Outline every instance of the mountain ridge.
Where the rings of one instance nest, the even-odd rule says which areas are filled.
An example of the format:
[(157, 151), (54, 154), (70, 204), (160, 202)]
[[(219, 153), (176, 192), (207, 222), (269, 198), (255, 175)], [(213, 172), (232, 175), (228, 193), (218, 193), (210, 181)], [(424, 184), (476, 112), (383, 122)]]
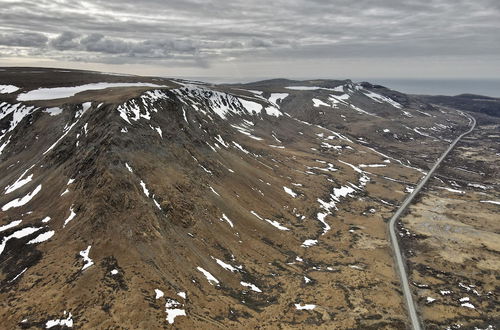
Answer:
[[(0, 180), (0, 205), (17, 205), (0, 212), (3, 245), (0, 296), (10, 304), (0, 312), (9, 327), (42, 327), (50, 321), (70, 319), (79, 328), (112, 327), (118, 324), (124, 328), (227, 326), (234, 327), (277, 326), (280, 322), (299, 328), (312, 323), (320, 328), (404, 326), (406, 319), (386, 239), (385, 220), (453, 136), (457, 136), (469, 122), (458, 112), (431, 106), (415, 98), (378, 88), (346, 81), (332, 81), (323, 86), (296, 85), (280, 80), (239, 85), (215, 85), (162, 78), (130, 77), (44, 69), (42, 74), (18, 71), (14, 74), (30, 82), (14, 92), (0, 94), (0, 171), (5, 174)], [(81, 86), (93, 83), (131, 83), (127, 86), (89, 89), (61, 99), (17, 101), (18, 96), (36, 87), (57, 88), (66, 78), (66, 86)], [(13, 73), (0, 72), (0, 81), (16, 86), (15, 81), (6, 81)], [(144, 87), (136, 83), (150, 83), (166, 87)], [(9, 193), (4, 193), (9, 186), (19, 186)]]

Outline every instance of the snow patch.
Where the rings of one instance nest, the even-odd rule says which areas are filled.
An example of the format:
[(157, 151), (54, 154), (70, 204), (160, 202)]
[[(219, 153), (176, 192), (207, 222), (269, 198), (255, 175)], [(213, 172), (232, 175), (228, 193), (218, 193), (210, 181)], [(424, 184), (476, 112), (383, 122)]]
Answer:
[(24, 268), (22, 271), (13, 278), (10, 280), (8, 281), (10, 282), (8, 283), (13, 282), (23, 274), (25, 273), (28, 268)]
[(219, 219), (222, 221), (226, 221), (233, 229), (234, 227), (233, 222), (224, 214), (221, 215), (223, 216)]
[(8, 94), (13, 93), (19, 90), (20, 88), (16, 86), (12, 85), (0, 85), (0, 94)]
[[(73, 325), (72, 315), (73, 314), (69, 313), (67, 318), (63, 319), (59, 319), (51, 320), (47, 321), (45, 325), (46, 329), (51, 328), (55, 326), (59, 326), (61, 327), (65, 326), (70, 328), (74, 326)], [(64, 312), (64, 316), (66, 316), (67, 312), (65, 310)]]
[(260, 104), (252, 101), (250, 101), (240, 98), (238, 98), (238, 99), (243, 107), (251, 114), (255, 112), (255, 113), (260, 114), (263, 108), (264, 107)]
[(472, 304), (468, 302), (464, 303), (461, 304), (462, 307), (466, 307), (471, 309), (475, 309), (475, 306)]
[(209, 189), (215, 194), (220, 197), (219, 192), (218, 194), (212, 186), (209, 186)]
[(14, 221), (13, 221), (8, 224), (1, 226), (0, 227), (0, 232), (1, 232), (14, 227), (18, 225), (23, 221), (21, 220), (16, 220)]
[(211, 285), (218, 284), (220, 283), (213, 275), (204, 269), (198, 266), (197, 269), (199, 271), (203, 274)]
[(308, 239), (304, 241), (301, 246), (304, 247), (310, 247), (318, 244), (318, 240), (312, 239)]
[(246, 154), (250, 154), (250, 152), (242, 147), (242, 146), (237, 143), (233, 141), (232, 142), (238, 149)]
[(131, 167), (130, 167), (128, 163), (125, 163), (125, 165), (127, 169), (130, 173), (133, 173), (133, 171)]
[(229, 264), (228, 264), (217, 258), (212, 257), (216, 262), (217, 264), (226, 270), (233, 272), (237, 272), (238, 270), (237, 268)]
[(157, 128), (154, 128), (160, 136), (162, 138), (163, 138), (162, 133), (162, 131), (160, 127), (155, 127)]
[(155, 293), (155, 299), (158, 299), (164, 296), (164, 292), (162, 290), (158, 289), (154, 289)]
[(25, 227), (15, 232), (10, 235), (3, 238), (0, 244), (0, 256), (4, 250), (6, 245), (9, 240), (15, 238), (15, 239), (19, 239), (30, 235), (34, 233), (43, 228), (44, 227)]
[(269, 98), (269, 102), (278, 108), (279, 108), (279, 106), (282, 102), (289, 94), (287, 93), (271, 93), (271, 94)]
[(318, 107), (323, 106), (330, 107), (330, 104), (326, 103), (321, 100), (314, 98), (311, 100), (313, 101), (313, 105), (314, 107)]
[(18, 101), (48, 100), (66, 98), (71, 97), (78, 93), (85, 91), (94, 90), (99, 90), (108, 88), (125, 87), (169, 87), (166, 86), (148, 83), (110, 83), (103, 82), (99, 83), (94, 83), (77, 86), (69, 87), (41, 88), (27, 92), (19, 94), (17, 98)]
[(465, 191), (455, 189), (444, 187), (437, 187), (437, 188), (445, 190), (453, 193), (464, 194), (465, 194)]
[(25, 197), (15, 199), (6, 204), (2, 207), (2, 211), (6, 211), (12, 208), (20, 207), (30, 202), (32, 198), (36, 195), (41, 191), (42, 185), (38, 185), (32, 192), (24, 196)]
[(431, 297), (427, 297), (426, 299), (426, 303), (429, 304), (435, 301), (436, 299)]
[(72, 220), (75, 218), (76, 214), (73, 209), (73, 206), (71, 206), (70, 209), (70, 214), (66, 220), (64, 221), (63, 228)]
[(51, 116), (56, 116), (62, 113), (64, 111), (61, 108), (57, 107), (51, 107), (53, 108), (48, 108), (43, 111), (43, 112), (47, 113)]
[(288, 228), (283, 226), (278, 222), (274, 220), (266, 219), (264, 219), (254, 211), (252, 210), (249, 212), (260, 220), (266, 221), (267, 222), (273, 226), (280, 230), (286, 231), (290, 230)]
[(169, 324), (173, 324), (175, 320), (176, 317), (181, 316), (186, 316), (186, 314), (185, 309), (181, 309), (182, 305), (183, 304), (181, 304), (175, 300), (171, 299), (167, 299), (167, 301), (165, 305), (167, 315), (166, 319)]
[(387, 167), (387, 164), (359, 164), (361, 165), (357, 165), (361, 168), (367, 168), (365, 167), (374, 168), (383, 167)]
[(290, 229), (284, 226), (283, 226), (278, 222), (274, 220), (266, 219), (264, 220), (276, 228), (283, 231), (287, 231), (290, 230)]
[(296, 309), (299, 310), (312, 310), (316, 308), (317, 306), (313, 304), (307, 304), (303, 305), (299, 303), (300, 304), (295, 304)]
[(404, 107), (399, 103), (395, 101), (390, 98), (373, 92), (365, 89), (362, 89), (362, 93), (373, 100), (379, 103), (383, 103), (384, 102), (389, 104), (396, 108), (401, 109)]
[(37, 237), (26, 243), (29, 244), (35, 244), (43, 242), (49, 240), (55, 233), (55, 231), (51, 230), (37, 236)]
[(291, 189), (287, 187), (283, 186), (284, 191), (288, 194), (294, 198), (298, 197), (297, 196), (297, 193), (296, 193)]
[(68, 127), (65, 127), (63, 133), (58, 140), (51, 145), (43, 154), (44, 155), (48, 153), (51, 150), (67, 135), (78, 122), (81, 117), (79, 117), (75, 122)]
[(142, 187), (143, 191), (143, 193), (147, 196), (145, 197), (149, 197), (150, 194), (148, 189), (147, 189), (146, 185), (142, 179), (140, 182), (140, 186)]
[(500, 205), (500, 201), (486, 200), (482, 200), (479, 202), (484, 203), (489, 203), (497, 205)]
[(94, 264), (92, 260), (89, 258), (89, 254), (91, 247), (91, 245), (90, 244), (87, 248), (87, 249), (80, 251), (80, 256), (82, 256), (84, 263), (83, 268), (82, 266), (82, 271), (86, 269)]
[(246, 282), (241, 281), (240, 284), (245, 287), (250, 287), (251, 290), (257, 292), (261, 293), (263, 291), (256, 286), (256, 285)]
[(258, 215), (255, 211), (251, 210), (250, 213), (257, 217), (258, 219), (263, 220), (265, 220), (263, 218)]

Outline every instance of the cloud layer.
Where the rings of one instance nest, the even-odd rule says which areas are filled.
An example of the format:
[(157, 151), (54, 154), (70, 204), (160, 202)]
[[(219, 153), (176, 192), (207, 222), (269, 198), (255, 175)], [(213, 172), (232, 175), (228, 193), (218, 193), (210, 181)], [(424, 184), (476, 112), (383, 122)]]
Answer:
[(169, 64), (204, 67), (221, 62), (232, 62), (243, 65), (247, 61), (263, 61), (327, 59), (406, 58), (452, 56), (474, 61), (482, 57), (495, 57), (500, 53), (500, 2), (496, 0), (432, 0), (426, 1), (402, 0), (276, 0), (272, 1), (224, 0), (144, 0), (139, 2), (130, 0), (84, 0), (80, 1), (56, 0), (0, 0), (0, 57), (41, 57), (65, 61), (116, 63)]

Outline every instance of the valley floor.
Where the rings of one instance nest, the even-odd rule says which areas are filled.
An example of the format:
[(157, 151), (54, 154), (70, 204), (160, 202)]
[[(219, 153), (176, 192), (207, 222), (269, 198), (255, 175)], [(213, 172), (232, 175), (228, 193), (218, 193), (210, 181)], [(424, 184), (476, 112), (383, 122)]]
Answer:
[(492, 329), (500, 322), (498, 275), (500, 267), (500, 225), (498, 216), (500, 211), (499, 177), (500, 171), (498, 156), (500, 151), (498, 143), (498, 124), (483, 124), (463, 140), (449, 156), (421, 196), (419, 202), (410, 208), (410, 213), (401, 220), (404, 227), (400, 232), (405, 245), (411, 271), (411, 280), (418, 299), (423, 319), (427, 329), (457, 329), (461, 328)]

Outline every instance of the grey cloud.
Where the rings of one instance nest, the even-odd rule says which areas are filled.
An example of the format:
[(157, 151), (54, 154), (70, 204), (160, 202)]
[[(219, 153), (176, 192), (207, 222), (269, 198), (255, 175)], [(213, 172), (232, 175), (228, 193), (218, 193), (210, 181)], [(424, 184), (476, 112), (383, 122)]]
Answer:
[(0, 47), (0, 51), (3, 56), (12, 56), (19, 57), (24, 56), (43, 57), (58, 61), (72, 62), (101, 63), (109, 65), (133, 64), (166, 65), (176, 67), (187, 67), (206, 68), (210, 66), (209, 60), (212, 55), (200, 52), (199, 43), (186, 39), (165, 39), (157, 40), (149, 39), (143, 40), (125, 39), (106, 36), (100, 33), (94, 33), (86, 35), (74, 33), (63, 33), (49, 40), (46, 48), (32, 48), (16, 51), (17, 47), (5, 50)]
[(27, 47), (42, 47), (46, 45), (48, 38), (44, 35), (40, 33), (30, 32), (18, 32), (14, 33), (8, 33), (0, 34), (0, 45), (10, 46)]
[(80, 42), (84, 49), (91, 52), (99, 52), (111, 54), (121, 54), (130, 52), (132, 45), (122, 40), (106, 38), (103, 34), (92, 34), (87, 37), (82, 39)]
[(273, 46), (272, 42), (266, 40), (254, 38), (250, 40), (248, 44), (250, 47), (263, 48), (269, 48)]
[(158, 56), (166, 56), (173, 53), (195, 53), (197, 49), (193, 42), (186, 40), (147, 40), (136, 42), (129, 42), (121, 40), (103, 37), (96, 38), (96, 34), (89, 37), (91, 38), (86, 38), (81, 41), (86, 50), (94, 52), (100, 52), (110, 54), (120, 54), (141, 55), (153, 57)]
[(242, 42), (236, 41), (228, 41), (221, 44), (220, 45), (221, 48), (242, 48), (244, 46)]
[(66, 31), (54, 39), (53, 39), (49, 42), (50, 46), (58, 50), (63, 50), (76, 49), (78, 46), (78, 42), (74, 40), (79, 37), (79, 34), (74, 32)]
[(95, 53), (129, 56), (137, 58), (138, 56), (154, 58), (155, 57), (166, 57), (175, 54), (195, 54), (199, 51), (197, 45), (191, 40), (141, 40), (143, 41), (127, 40), (108, 37), (100, 33), (93, 33), (85, 36), (72, 32), (64, 32), (56, 38), (50, 40), (49, 45), (56, 50), (71, 50)]
[[(500, 6), (498, 0), (434, 0), (430, 1), (412, 0), (252, 0), (211, 0), (145, 0), (138, 4), (136, 0), (90, 0), (83, 2), (60, 0), (61, 6), (54, 6), (51, 0), (26, 0), (17, 4), (4, 0), (0, 0), (1, 11), (0, 44), (15, 47), (28, 47), (47, 50), (46, 56), (68, 60), (126, 63), (134, 63), (169, 60), (178, 63), (190, 63), (195, 66), (205, 66), (209, 63), (229, 59), (243, 65), (249, 59), (278, 60), (282, 58), (293, 59), (383, 57), (416, 57), (458, 55), (465, 59), (500, 53)], [(66, 26), (69, 32), (60, 33), (60, 26)], [(48, 49), (45, 34), (51, 36)]]

